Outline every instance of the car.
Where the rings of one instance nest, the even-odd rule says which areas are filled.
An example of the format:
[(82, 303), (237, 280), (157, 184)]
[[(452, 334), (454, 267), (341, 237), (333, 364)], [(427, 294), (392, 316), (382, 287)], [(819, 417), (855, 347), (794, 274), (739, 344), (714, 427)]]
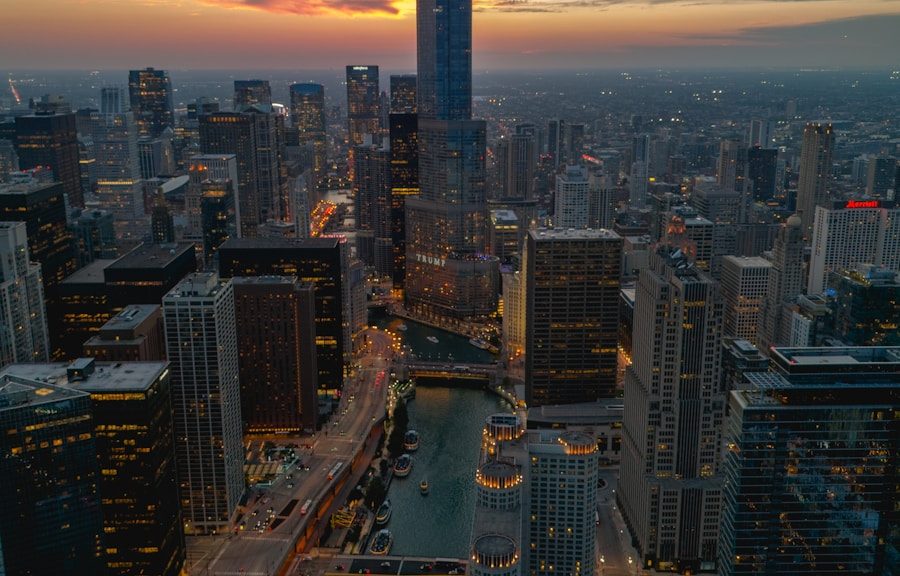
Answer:
[(335, 570), (340, 571), (344, 570), (344, 566), (342, 564), (338, 564), (335, 566)]
[(259, 511), (258, 510), (254, 510), (251, 515), (251, 516), (255, 516), (254, 517), (258, 515)]
[(389, 568), (391, 565), (392, 564), (388, 561), (383, 561), (385, 562), (381, 562), (380, 567), (384, 567)]
[(293, 478), (292, 474), (288, 474), (286, 477), (287, 480), (292, 480)]
[(288, 482), (290, 483), (287, 483), (287, 488), (290, 489), (294, 488), (294, 484), (292, 482)]
[(271, 507), (270, 507), (265, 511), (269, 514), (272, 514), (274, 511), (275, 510)]

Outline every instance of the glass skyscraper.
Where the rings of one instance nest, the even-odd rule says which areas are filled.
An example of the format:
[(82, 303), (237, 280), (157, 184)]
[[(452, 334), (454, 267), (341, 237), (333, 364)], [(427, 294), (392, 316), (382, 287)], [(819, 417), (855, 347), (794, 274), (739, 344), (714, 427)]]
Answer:
[(129, 75), (129, 94), (131, 107), (140, 136), (158, 137), (166, 127), (174, 128), (173, 113), (172, 87), (168, 73), (164, 70), (156, 70), (152, 67), (141, 70), (130, 70)]

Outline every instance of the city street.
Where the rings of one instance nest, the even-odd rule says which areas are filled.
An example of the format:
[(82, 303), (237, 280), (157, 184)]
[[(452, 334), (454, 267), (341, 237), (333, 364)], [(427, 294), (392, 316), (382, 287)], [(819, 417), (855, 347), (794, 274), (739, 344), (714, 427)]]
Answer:
[(636, 574), (638, 568), (633, 562), (637, 561), (630, 545), (630, 535), (618, 515), (615, 493), (619, 471), (618, 467), (600, 468), (600, 476), (607, 485), (599, 489), (597, 499), (600, 524), (597, 528), (597, 559), (598, 573), (602, 576), (630, 576)]
[[(225, 536), (217, 548), (208, 551), (208, 558), (191, 569), (193, 574), (265, 576), (275, 575), (292, 550), (297, 536), (312, 516), (300, 513), (306, 500), (313, 500), (312, 510), (334, 482), (328, 475), (338, 463), (347, 466), (374, 422), (384, 414), (388, 377), (377, 378), (378, 374), (389, 370), (392, 347), (391, 337), (386, 332), (368, 329), (368, 345), (357, 361), (361, 367), (346, 383), (341, 400), (331, 421), (314, 436), (312, 450), (301, 450), (301, 459), (308, 470), (295, 466), (278, 475), (257, 501), (252, 495), (243, 513), (244, 529)], [(274, 513), (275, 517), (269, 527), (260, 532), (253, 529), (258, 521), (264, 521)]]

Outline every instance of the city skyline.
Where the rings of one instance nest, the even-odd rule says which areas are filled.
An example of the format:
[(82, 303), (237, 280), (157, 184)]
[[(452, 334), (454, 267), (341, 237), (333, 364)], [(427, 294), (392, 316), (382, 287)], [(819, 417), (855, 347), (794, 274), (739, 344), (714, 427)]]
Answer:
[[(789, 67), (868, 68), (889, 66), (900, 47), (900, 38), (891, 33), (900, 25), (900, 0), (763, 0), (748, 2), (657, 0), (531, 0), (508, 2), (491, 0), (474, 3), (473, 66), (476, 70), (553, 68), (588, 69), (627, 67)], [(218, 69), (243, 66), (258, 68), (261, 60), (271, 69), (337, 68), (363, 56), (389, 70), (413, 70), (415, 66), (415, 4), (409, 0), (151, 0), (123, 5), (105, 0), (43, 0), (36, 2), (13, 1), (6, 6), (7, 33), (0, 41), (0, 69), (124, 69), (147, 65), (183, 69)], [(160, 44), (158, 32), (164, 25), (169, 41)], [(87, 35), (86, 30), (102, 28), (104, 35)], [(62, 67), (58, 55), (64, 47), (67, 57)]]

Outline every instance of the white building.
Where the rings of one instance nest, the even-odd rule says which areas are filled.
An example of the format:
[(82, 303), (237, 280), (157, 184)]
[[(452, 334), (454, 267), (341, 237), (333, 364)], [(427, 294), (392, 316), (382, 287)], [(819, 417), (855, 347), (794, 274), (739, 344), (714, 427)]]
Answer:
[(242, 428), (234, 299), (232, 281), (222, 282), (215, 273), (194, 273), (184, 279), (163, 298), (163, 310), (167, 345), (167, 356), (170, 363), (177, 466), (186, 534), (205, 534), (226, 528), (244, 491)]
[(724, 319), (724, 335), (746, 340), (756, 344), (759, 319), (768, 287), (768, 277), (773, 264), (761, 257), (742, 257), (729, 255), (724, 257), (721, 283), (725, 308)]
[(15, 363), (46, 362), (48, 358), (48, 335), (40, 264), (30, 262), (25, 222), (0, 222), (0, 367)]
[(833, 203), (830, 208), (816, 207), (812, 239), (812, 253), (810, 259), (810, 270), (807, 287), (807, 294), (814, 295), (823, 293), (828, 287), (827, 283), (829, 272), (850, 268), (857, 263), (869, 263), (891, 270), (900, 270), (900, 208), (896, 208), (892, 202), (876, 200), (852, 200)]
[(582, 166), (567, 166), (565, 173), (558, 175), (556, 179), (555, 204), (553, 222), (555, 228), (568, 228), (583, 229), (589, 227), (590, 205), (590, 184), (586, 168)]

